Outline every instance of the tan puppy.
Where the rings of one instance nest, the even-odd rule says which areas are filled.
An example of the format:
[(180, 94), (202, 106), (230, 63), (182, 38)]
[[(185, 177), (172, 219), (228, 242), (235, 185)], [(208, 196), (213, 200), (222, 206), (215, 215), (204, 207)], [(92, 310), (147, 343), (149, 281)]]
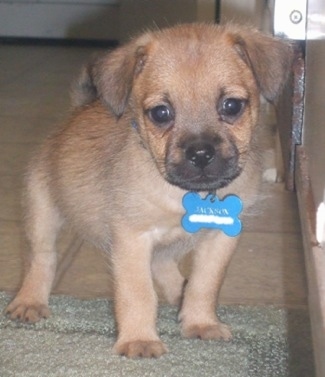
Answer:
[[(118, 338), (114, 348), (117, 353), (132, 357), (157, 357), (167, 351), (156, 332), (157, 299), (153, 286), (153, 277), (171, 303), (183, 302), (179, 314), (183, 336), (207, 339), (231, 339), (230, 329), (218, 320), (215, 310), (219, 292), (229, 262), (238, 242), (238, 237), (229, 237), (219, 230), (204, 229), (192, 234), (181, 228), (181, 219), (185, 212), (181, 199), (187, 191), (201, 192), (201, 197), (212, 191), (222, 198), (228, 194), (236, 194), (242, 199), (245, 209), (249, 207), (257, 194), (260, 177), (258, 131), (260, 94), (270, 101), (275, 99), (285, 82), (291, 62), (291, 48), (286, 44), (252, 30), (229, 26), (195, 24), (183, 25), (145, 34), (99, 59), (85, 69), (75, 94), (76, 107), (67, 124), (55, 134), (49, 137), (31, 163), (27, 177), (26, 203), (27, 207), (26, 228), (31, 247), (30, 262), (21, 290), (6, 310), (10, 317), (31, 323), (49, 315), (48, 300), (56, 269), (55, 240), (64, 222), (71, 224), (80, 235), (111, 254), (114, 272), (115, 304)], [(183, 294), (184, 280), (177, 267), (180, 257), (194, 249), (192, 272)]]

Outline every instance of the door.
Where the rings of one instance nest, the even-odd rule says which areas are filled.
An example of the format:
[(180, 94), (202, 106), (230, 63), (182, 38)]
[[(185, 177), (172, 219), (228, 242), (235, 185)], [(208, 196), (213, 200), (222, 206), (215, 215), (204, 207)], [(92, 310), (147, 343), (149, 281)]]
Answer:
[(325, 376), (325, 236), (325, 96), (325, 2), (321, 0), (292, 0), (288, 1), (276, 0), (270, 4), (274, 13), (274, 31), (278, 36), (294, 40), (296, 54), (291, 83), (286, 89), (285, 97), (280, 102), (279, 113), (280, 125), (282, 136), (282, 143), (287, 170), (287, 186), (297, 191), (305, 254), (309, 296), (309, 303), (317, 377)]

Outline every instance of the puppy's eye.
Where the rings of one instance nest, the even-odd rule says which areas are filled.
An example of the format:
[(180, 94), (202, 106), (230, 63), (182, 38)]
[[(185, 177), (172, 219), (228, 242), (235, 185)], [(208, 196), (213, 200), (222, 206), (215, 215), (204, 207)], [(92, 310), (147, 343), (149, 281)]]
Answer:
[(174, 112), (172, 108), (166, 105), (160, 105), (153, 108), (148, 111), (149, 118), (155, 123), (158, 125), (162, 125), (162, 126), (167, 124), (174, 120)]
[(223, 100), (219, 109), (219, 113), (222, 119), (227, 122), (232, 123), (241, 115), (244, 109), (246, 102), (246, 101), (242, 99), (232, 98), (227, 98)]
[(233, 98), (228, 98), (230, 99), (226, 99), (223, 103), (223, 108), (222, 108), (224, 115), (234, 116), (241, 112), (241, 108), (242, 110), (243, 103), (241, 100)]

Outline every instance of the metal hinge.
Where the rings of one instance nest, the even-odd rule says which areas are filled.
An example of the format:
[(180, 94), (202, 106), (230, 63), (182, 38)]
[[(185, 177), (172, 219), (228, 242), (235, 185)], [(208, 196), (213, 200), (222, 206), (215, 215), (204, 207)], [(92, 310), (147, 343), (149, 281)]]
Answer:
[(284, 38), (295, 40), (306, 40), (307, 16), (307, 0), (268, 0), (270, 10), (273, 14), (273, 31), (274, 35)]

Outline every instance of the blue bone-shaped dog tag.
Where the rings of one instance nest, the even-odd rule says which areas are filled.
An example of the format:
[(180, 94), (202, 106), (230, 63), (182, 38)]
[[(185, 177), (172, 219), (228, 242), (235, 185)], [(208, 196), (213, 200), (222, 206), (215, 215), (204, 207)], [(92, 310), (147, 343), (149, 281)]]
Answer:
[(187, 213), (182, 217), (182, 225), (185, 230), (190, 233), (194, 233), (198, 231), (202, 228), (220, 229), (227, 235), (233, 237), (237, 236), (242, 231), (242, 223), (238, 217), (243, 208), (242, 200), (237, 195), (228, 195), (223, 200), (219, 200), (215, 195), (210, 194), (203, 198), (198, 194), (194, 192), (187, 192), (183, 198), (183, 205)]

